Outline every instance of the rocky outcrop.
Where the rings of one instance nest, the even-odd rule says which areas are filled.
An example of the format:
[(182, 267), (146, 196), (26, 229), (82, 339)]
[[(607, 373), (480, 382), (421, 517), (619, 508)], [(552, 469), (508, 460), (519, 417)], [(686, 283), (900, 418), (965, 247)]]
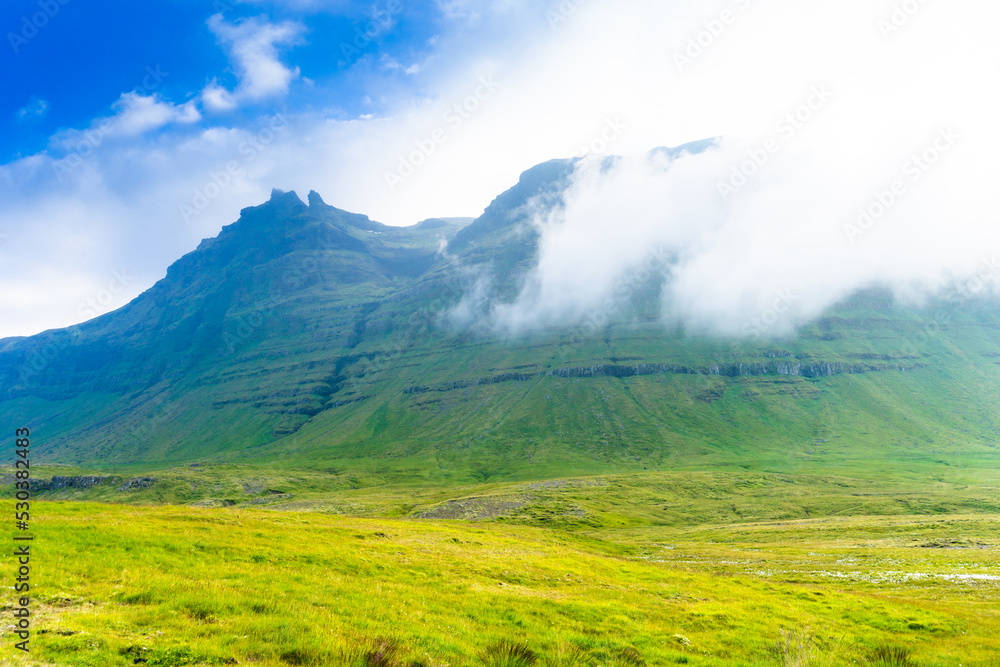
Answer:
[(157, 481), (156, 478), (150, 477), (139, 477), (127, 480), (124, 484), (117, 489), (119, 492), (134, 491), (150, 487)]
[(430, 392), (445, 392), (475, 386), (491, 385), (503, 382), (532, 380), (546, 375), (565, 378), (608, 377), (619, 378), (663, 374), (683, 374), (727, 377), (778, 376), (790, 376), (808, 378), (830, 377), (843, 374), (855, 374), (890, 371), (907, 371), (921, 368), (921, 364), (890, 363), (874, 364), (831, 362), (804, 363), (793, 358), (772, 361), (741, 363), (722, 366), (715, 364), (704, 366), (688, 366), (680, 364), (644, 363), (627, 365), (617, 364), (597, 364), (589, 366), (562, 368), (546, 372), (526, 373), (504, 373), (482, 378), (455, 381), (432, 386), (410, 386), (403, 391), (407, 394), (416, 394)]
[(530, 499), (526, 498), (498, 497), (479, 497), (451, 500), (413, 515), (414, 518), (425, 519), (479, 520), (492, 519), (502, 516), (506, 516), (524, 507)]
[[(56, 475), (48, 479), (40, 479), (36, 478), (31, 480), (31, 492), (37, 494), (68, 490), (84, 491), (95, 487), (115, 484), (121, 482), (123, 478), (119, 476), (98, 476), (92, 475), (60, 476)], [(135, 491), (152, 486), (158, 480), (153, 477), (137, 477), (126, 480), (116, 490), (120, 492)], [(5, 475), (0, 478), (0, 483), (6, 483), (15, 481), (14, 475)]]
[(72, 489), (83, 490), (107, 483), (113, 477), (107, 476), (54, 476), (49, 480), (32, 480), (31, 487), (33, 492), (37, 493), (67, 489)]
[(687, 374), (734, 377), (778, 375), (803, 377), (807, 378), (828, 377), (843, 374), (854, 374), (892, 370), (905, 371), (915, 369), (916, 365), (896, 364), (849, 364), (834, 362), (803, 363), (797, 360), (786, 359), (766, 362), (739, 363), (726, 366), (711, 364), (704, 366), (688, 366), (676, 364), (638, 364), (626, 366), (611, 364), (602, 364), (586, 367), (568, 368), (552, 371), (548, 374), (560, 377), (598, 377), (602, 376), (625, 377), (660, 374)]
[(495, 384), (512, 381), (526, 381), (539, 377), (542, 373), (505, 373), (494, 376), (469, 380), (462, 380), (444, 383), (434, 387), (411, 386), (405, 389), (404, 393), (410, 394), (419, 393), (424, 393), (430, 391), (449, 391), (474, 386)]

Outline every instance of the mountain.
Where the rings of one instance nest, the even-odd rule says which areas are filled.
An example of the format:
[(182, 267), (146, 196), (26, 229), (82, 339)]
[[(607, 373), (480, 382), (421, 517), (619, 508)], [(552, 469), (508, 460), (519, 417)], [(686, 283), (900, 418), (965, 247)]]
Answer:
[[(240, 218), (171, 266), (162, 280), (123, 308), (75, 327), (0, 341), (0, 422), (30, 426), (43, 447), (34, 452), (39, 463), (67, 463), (90, 467), (163, 466), (212, 461), (370, 473), (380, 478), (464, 482), (715, 466), (774, 471), (846, 468), (904, 462), (909, 465), (991, 465), (1000, 433), (994, 409), (1000, 396), (1000, 308), (991, 302), (945, 297), (920, 309), (899, 307), (890, 294), (873, 287), (839, 304), (789, 340), (738, 342), (689, 335), (655, 317), (660, 285), (654, 281), (636, 292), (620, 317), (595, 330), (555, 329), (513, 338), (457, 327), (450, 316), (471, 290), (487, 287), (491, 300), (511, 300), (537, 259), (538, 233), (530, 223), (533, 210), (558, 205), (576, 161), (554, 160), (529, 169), (476, 219), (430, 219), (408, 228), (390, 227), (329, 205), (314, 191), (306, 199), (276, 189), (267, 203), (242, 210)], [(698, 151), (707, 143), (663, 151)]]

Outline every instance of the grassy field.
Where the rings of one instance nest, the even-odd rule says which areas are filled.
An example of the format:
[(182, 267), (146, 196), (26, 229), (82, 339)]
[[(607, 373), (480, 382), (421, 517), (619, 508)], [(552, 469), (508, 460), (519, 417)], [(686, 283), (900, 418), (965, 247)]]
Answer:
[[(244, 479), (257, 479), (264, 487), (282, 482), (238, 467), (227, 471), (218, 496), (242, 497), (231, 508), (158, 505), (154, 486), (127, 497), (133, 504), (46, 500), (35, 504), (35, 645), (30, 660), (2, 664), (75, 665), (211, 665), (542, 665), (1000, 665), (1000, 497), (987, 467), (928, 484), (929, 475), (897, 475), (884, 480), (722, 472), (697, 472), (607, 476), (456, 488), (323, 488), (319, 477), (283, 473), (290, 493), (276, 499)], [(3, 579), (10, 581), (11, 559), (4, 559)], [(163, 489), (191, 485), (185, 476)], [(193, 469), (182, 474), (208, 476), (213, 472)], [(515, 655), (504, 661), (503, 641)]]
[[(88, 475), (101, 481), (87, 488), (71, 487), (34, 492), (44, 500), (153, 504), (182, 504), (207, 507), (263, 508), (377, 518), (493, 519), (510, 523), (571, 529), (612, 528), (632, 526), (688, 526), (756, 521), (817, 518), (829, 516), (932, 515), (964, 513), (1000, 514), (1000, 461), (993, 457), (950, 456), (947, 463), (919, 459), (890, 461), (887, 465), (867, 465), (861, 460), (830, 465), (803, 464), (793, 471), (757, 471), (729, 465), (707, 470), (686, 468), (670, 471), (456, 485), (400, 484), (391, 477), (360, 471), (325, 472), (309, 469), (282, 469), (266, 465), (214, 465), (99, 471), (60, 466), (32, 467), (35, 480)], [(0, 496), (12, 497), (13, 484), (0, 483)], [(12, 481), (11, 468), (0, 468), (1, 481)]]

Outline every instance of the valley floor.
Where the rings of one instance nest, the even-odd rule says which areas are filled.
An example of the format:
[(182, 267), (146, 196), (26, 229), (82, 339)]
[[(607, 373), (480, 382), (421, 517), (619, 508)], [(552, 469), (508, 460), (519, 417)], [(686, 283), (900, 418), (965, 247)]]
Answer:
[[(440, 518), (353, 518), (316, 511), (276, 511), (254, 507), (135, 506), (72, 501), (35, 502), (34, 636), (29, 660), (15, 655), (8, 631), (1, 664), (108, 666), (137, 664), (160, 665), (304, 665), (435, 666), (531, 664), (488, 660), (491, 644), (516, 641), (538, 656), (537, 665), (906, 665), (962, 667), (1000, 665), (1000, 514), (895, 509), (887, 515), (838, 515), (832, 504), (822, 518), (679, 521), (602, 520), (545, 527), (558, 516), (579, 517), (588, 513), (570, 506), (548, 518), (539, 510), (528, 520), (475, 521)], [(3, 560), (4, 585), (13, 579), (12, 558)], [(749, 501), (720, 499), (738, 510)], [(3, 604), (9, 610), (14, 599), (8, 586)]]

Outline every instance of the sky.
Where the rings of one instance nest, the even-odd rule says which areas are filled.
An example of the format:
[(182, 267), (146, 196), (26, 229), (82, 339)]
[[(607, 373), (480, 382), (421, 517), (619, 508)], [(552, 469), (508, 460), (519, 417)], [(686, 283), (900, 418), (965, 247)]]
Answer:
[[(679, 259), (670, 269), (663, 312), (697, 329), (728, 335), (786, 334), (853, 290), (879, 282), (914, 300), (982, 274), (990, 284), (997, 241), (996, 209), (1000, 50), (994, 35), (1000, 7), (984, 0), (844, 0), (834, 3), (793, 0), (430, 0), (190, 0), (86, 3), (81, 0), (7, 0), (0, 13), (0, 337), (30, 334), (83, 321), (123, 305), (164, 276), (168, 265), (237, 218), (241, 208), (265, 202), (272, 188), (320, 193), (329, 204), (399, 226), (438, 216), (476, 216), (526, 168), (557, 156), (624, 155), (618, 169), (602, 174), (582, 165), (564, 211), (535, 216), (543, 235), (541, 262), (517, 302), (486, 309), (494, 327), (510, 331), (598, 317), (620, 280), (661, 251)], [(664, 163), (647, 158), (650, 148), (722, 136), (716, 149)], [(596, 269), (580, 276), (581, 261)]]

